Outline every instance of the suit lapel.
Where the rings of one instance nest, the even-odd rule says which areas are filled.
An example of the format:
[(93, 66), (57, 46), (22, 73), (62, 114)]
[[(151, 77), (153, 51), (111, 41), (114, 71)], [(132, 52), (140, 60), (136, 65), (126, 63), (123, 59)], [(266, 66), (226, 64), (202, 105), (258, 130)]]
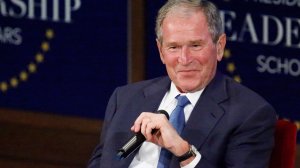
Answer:
[[(182, 137), (186, 140), (191, 144), (193, 144), (199, 151), (210, 133), (218, 122), (222, 117), (224, 113), (220, 103), (224, 101), (228, 98), (226, 91), (226, 82), (224, 78), (221, 74), (216, 74), (215, 78), (211, 82), (205, 89), (202, 94), (192, 112), (190, 116), (182, 133)], [(170, 167), (178, 167), (179, 163), (175, 157), (173, 157)]]
[(141, 105), (141, 111), (145, 111), (149, 110), (154, 112), (157, 111), (160, 104), (165, 94), (168, 90), (170, 86), (170, 79), (167, 77), (165, 77), (160, 80), (154, 83), (148, 87), (144, 89), (144, 99), (145, 97), (144, 103), (145, 104)]
[(212, 81), (206, 88), (202, 94), (193, 110), (184, 130), (182, 136), (187, 139), (190, 143), (194, 145), (199, 149), (202, 145), (209, 134), (224, 114), (224, 110), (219, 104), (229, 98), (226, 92), (226, 81), (222, 75), (217, 73), (215, 77)]

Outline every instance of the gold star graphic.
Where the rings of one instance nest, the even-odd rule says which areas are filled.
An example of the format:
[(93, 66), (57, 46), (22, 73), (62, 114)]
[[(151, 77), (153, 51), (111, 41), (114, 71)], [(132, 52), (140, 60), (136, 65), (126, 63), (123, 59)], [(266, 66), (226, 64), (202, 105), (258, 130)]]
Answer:
[(19, 82), (18, 83), (18, 79), (14, 77), (14, 79), (13, 77), (10, 81), (10, 85), (15, 88), (17, 87)]
[(44, 61), (44, 57), (41, 53), (37, 53), (39, 54), (36, 54), (35, 59), (38, 63), (42, 63)]
[(231, 57), (231, 51), (229, 49), (225, 49), (224, 54), (224, 58), (227, 59)]
[(45, 52), (49, 51), (50, 47), (49, 43), (47, 42), (43, 42), (41, 45), (41, 49)]
[(53, 39), (54, 37), (54, 31), (51, 29), (47, 29), (46, 31), (46, 35), (47, 39)]
[(26, 81), (28, 79), (28, 75), (27, 72), (23, 71), (22, 71), (19, 76), (21, 80), (22, 81)]
[(6, 82), (1, 82), (0, 87), (1, 91), (6, 92), (8, 90), (8, 86)]
[(236, 69), (236, 68), (234, 63), (228, 63), (227, 66), (227, 71), (231, 73), (233, 73)]
[(37, 69), (37, 67), (34, 63), (30, 63), (28, 66), (28, 69), (30, 73), (35, 73)]

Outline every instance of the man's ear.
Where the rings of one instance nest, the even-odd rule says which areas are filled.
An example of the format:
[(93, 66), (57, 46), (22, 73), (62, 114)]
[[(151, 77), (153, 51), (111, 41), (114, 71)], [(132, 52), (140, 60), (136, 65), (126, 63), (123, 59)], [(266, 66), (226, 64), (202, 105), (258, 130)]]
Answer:
[(165, 64), (164, 58), (162, 52), (162, 46), (161, 42), (157, 39), (156, 40), (157, 47), (159, 52), (160, 58), (163, 64)]
[(220, 61), (221, 61), (224, 53), (226, 42), (226, 36), (227, 35), (223, 34), (219, 37), (217, 44), (217, 60)]

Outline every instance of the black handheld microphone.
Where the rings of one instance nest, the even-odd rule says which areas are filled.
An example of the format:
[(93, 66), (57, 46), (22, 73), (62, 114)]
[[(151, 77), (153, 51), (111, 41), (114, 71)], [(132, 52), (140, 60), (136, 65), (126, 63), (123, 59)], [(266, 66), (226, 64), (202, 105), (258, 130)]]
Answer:
[[(139, 147), (146, 139), (142, 133), (141, 132), (137, 132), (132, 138), (131, 137), (128, 141), (124, 146), (117, 151), (117, 158), (120, 160), (125, 158)], [(168, 113), (164, 110), (160, 110), (156, 113), (165, 114), (167, 118), (168, 120), (169, 118), (169, 117)], [(153, 134), (157, 132), (158, 131), (157, 129), (153, 129), (151, 133)]]

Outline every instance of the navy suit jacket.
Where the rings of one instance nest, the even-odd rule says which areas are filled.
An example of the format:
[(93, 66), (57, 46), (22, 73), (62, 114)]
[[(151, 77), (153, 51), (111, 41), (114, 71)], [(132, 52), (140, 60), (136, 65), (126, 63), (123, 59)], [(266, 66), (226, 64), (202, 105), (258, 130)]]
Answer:
[[(189, 119), (182, 133), (182, 137), (197, 148), (201, 155), (201, 159), (196, 168), (267, 168), (274, 141), (273, 137), (276, 118), (275, 110), (262, 98), (252, 91), (218, 72), (214, 78), (205, 89), (202, 94), (193, 110)], [(116, 152), (133, 134), (130, 129), (134, 122), (141, 112), (152, 112), (157, 111), (163, 97), (170, 87), (171, 80), (167, 77), (159, 78), (127, 85), (116, 89), (110, 99), (106, 111), (101, 137), (100, 144), (96, 147), (88, 166), (90, 168), (124, 168), (128, 167), (138, 150), (121, 161), (116, 159)], [(180, 167), (176, 157), (172, 157), (170, 168), (176, 168)]]

